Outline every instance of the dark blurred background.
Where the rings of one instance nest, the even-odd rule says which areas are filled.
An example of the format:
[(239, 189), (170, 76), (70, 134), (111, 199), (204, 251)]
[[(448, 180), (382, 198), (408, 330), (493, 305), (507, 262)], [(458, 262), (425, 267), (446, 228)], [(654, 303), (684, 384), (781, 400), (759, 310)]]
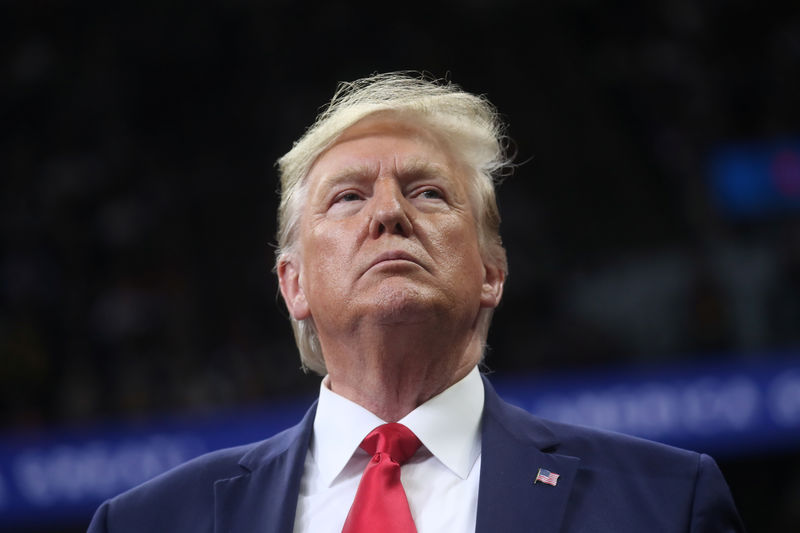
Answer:
[[(688, 361), (751, 360), (772, 352), (800, 353), (800, 151), (793, 142), (800, 137), (800, 10), (797, 3), (703, 0), (525, 2), (514, 0), (373, 4), (238, 1), (213, 7), (187, 2), (85, 3), (81, 8), (61, 2), (4, 2), (0, 8), (0, 240), (0, 419), (3, 435), (42, 435), (52, 428), (88, 427), (110, 420), (146, 420), (165, 415), (197, 416), (314, 394), (319, 379), (302, 373), (272, 272), (277, 182), (273, 163), (307, 127), (340, 82), (386, 70), (413, 69), (448, 77), (469, 91), (487, 95), (508, 121), (521, 166), (498, 189), (511, 275), (491, 332), (488, 366), (500, 376), (597, 369), (611, 365), (681, 364)], [(775, 452), (731, 454), (719, 460), (750, 531), (796, 531), (800, 520), (800, 451), (790, 446)], [(724, 169), (731, 153), (766, 157), (781, 201), (731, 201)], [(45, 531), (82, 531), (86, 517), (50, 526), (16, 526)]]

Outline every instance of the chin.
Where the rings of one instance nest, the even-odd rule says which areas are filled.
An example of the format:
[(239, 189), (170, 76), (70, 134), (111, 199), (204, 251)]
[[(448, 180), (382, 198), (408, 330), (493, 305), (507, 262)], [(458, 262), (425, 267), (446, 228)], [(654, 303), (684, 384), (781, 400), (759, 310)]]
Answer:
[(429, 319), (431, 315), (436, 313), (440, 304), (430, 291), (413, 285), (404, 284), (400, 286), (393, 286), (382, 285), (375, 295), (371, 304), (373, 314), (380, 323), (407, 324), (423, 322)]

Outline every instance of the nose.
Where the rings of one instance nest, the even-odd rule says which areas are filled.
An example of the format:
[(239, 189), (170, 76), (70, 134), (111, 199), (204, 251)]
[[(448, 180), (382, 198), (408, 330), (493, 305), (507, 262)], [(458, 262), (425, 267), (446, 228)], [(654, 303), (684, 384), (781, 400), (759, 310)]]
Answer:
[(379, 178), (375, 183), (372, 200), (373, 206), (369, 229), (370, 234), (374, 239), (385, 233), (394, 234), (405, 237), (411, 236), (412, 230), (412, 224), (407, 211), (408, 206), (399, 185), (395, 180), (387, 178)]

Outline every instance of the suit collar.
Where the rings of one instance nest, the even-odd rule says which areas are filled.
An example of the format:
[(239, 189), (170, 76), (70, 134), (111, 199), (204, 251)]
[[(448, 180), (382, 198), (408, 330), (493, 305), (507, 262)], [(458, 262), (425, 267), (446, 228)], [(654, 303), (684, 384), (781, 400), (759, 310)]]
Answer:
[(215, 497), (215, 529), (217, 533), (235, 531), (259, 531), (265, 533), (290, 533), (293, 528), (299, 490), (305, 459), (311, 436), (316, 406), (316, 402), (306, 414), (301, 423), (268, 440), (254, 446), (238, 461), (244, 474), (231, 478), (217, 480), (214, 485)]
[(480, 423), (482, 415), (484, 398), (484, 389), (478, 369), (475, 367), (463, 378), (436, 396), (419, 406), (400, 421), (412, 430), (419, 438), (427, 449), (446, 467), (463, 480), (467, 478), (480, 454), (481, 448)]
[[(482, 425), (482, 458), (476, 532), (483, 533), (498, 531), (513, 533), (530, 530), (523, 524), (537, 524), (537, 532), (552, 533), (560, 531), (567, 504), (579, 463), (579, 458), (554, 453), (558, 448), (559, 442), (552, 430), (541, 420), (502, 401), (485, 378), (485, 404)], [(534, 481), (540, 467), (559, 475), (556, 487)]]
[(313, 424), (313, 436), (310, 446), (310, 452), (315, 464), (308, 466), (313, 470), (317, 468), (326, 486), (330, 487), (351, 459), (366, 435), (375, 428), (385, 422), (364, 407), (332, 391), (325, 383), (330, 378), (326, 377), (321, 383), (317, 410)]
[[(475, 366), (465, 377), (419, 406), (399, 421), (413, 431), (427, 449), (445, 466), (462, 479), (466, 479), (480, 454), (480, 421), (483, 409), (484, 387), (478, 370)], [(364, 437), (375, 428), (385, 422), (367, 409), (332, 391), (326, 384), (326, 377), (321, 383), (318, 404), (313, 426), (313, 437), (309, 448), (314, 464), (309, 466), (315, 474), (321, 478), (329, 488), (350, 462)]]

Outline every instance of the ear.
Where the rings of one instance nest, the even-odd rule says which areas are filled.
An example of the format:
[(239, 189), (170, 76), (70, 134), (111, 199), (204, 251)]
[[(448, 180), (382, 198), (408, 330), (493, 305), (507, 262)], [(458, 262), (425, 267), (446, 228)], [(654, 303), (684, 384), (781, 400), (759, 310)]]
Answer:
[(484, 263), (484, 277), (481, 294), (481, 307), (486, 308), (494, 308), (498, 306), (502, 297), (505, 275), (504, 271), (500, 268), (492, 264)]
[(301, 272), (298, 259), (295, 255), (285, 254), (278, 259), (277, 271), (279, 282), (280, 290), (290, 315), (296, 320), (302, 320), (310, 316), (310, 310), (303, 287)]

